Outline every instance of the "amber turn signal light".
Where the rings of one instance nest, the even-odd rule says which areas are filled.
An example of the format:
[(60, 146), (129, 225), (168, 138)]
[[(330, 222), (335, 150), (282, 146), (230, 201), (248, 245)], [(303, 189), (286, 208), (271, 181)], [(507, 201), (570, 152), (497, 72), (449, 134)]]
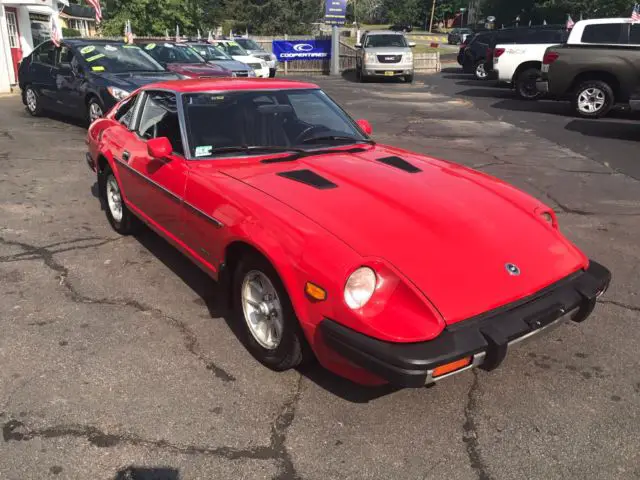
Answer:
[(311, 282), (307, 282), (305, 286), (305, 293), (310, 297), (315, 300), (319, 301), (323, 301), (327, 298), (327, 294), (325, 290)]
[(436, 378), (444, 375), (461, 369), (470, 365), (473, 357), (467, 357), (436, 367), (433, 371), (432, 378)]

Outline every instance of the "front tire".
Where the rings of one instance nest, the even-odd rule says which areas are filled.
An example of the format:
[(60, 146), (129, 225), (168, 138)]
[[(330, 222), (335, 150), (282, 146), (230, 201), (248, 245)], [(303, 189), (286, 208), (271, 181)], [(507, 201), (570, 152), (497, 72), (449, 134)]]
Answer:
[(573, 100), (573, 106), (577, 115), (584, 118), (599, 118), (603, 117), (610, 111), (614, 104), (615, 98), (612, 88), (606, 82), (598, 80), (590, 80), (582, 83), (575, 89)]
[(515, 90), (518, 97), (524, 100), (535, 100), (541, 97), (542, 93), (537, 90), (536, 85), (536, 81), (540, 74), (540, 70), (535, 68), (529, 68), (519, 73), (515, 82)]
[(24, 93), (26, 108), (30, 115), (37, 117), (42, 114), (42, 109), (41, 105), (40, 96), (32, 86), (27, 86)]
[(310, 351), (286, 290), (276, 271), (267, 260), (256, 254), (248, 254), (239, 262), (234, 274), (232, 286), (233, 312), (240, 339), (252, 355), (260, 362), (274, 371), (284, 371), (299, 366), (310, 356)]
[(111, 168), (108, 165), (99, 175), (98, 179), (100, 198), (108, 220), (113, 229), (118, 233), (122, 235), (129, 235), (135, 231), (137, 224), (137, 218), (133, 216), (126, 206), (122, 197), (120, 186)]
[(87, 104), (87, 119), (90, 125), (96, 120), (103, 117), (105, 112), (101, 102), (95, 97), (91, 97)]
[(405, 82), (411, 84), (414, 82), (414, 75), (406, 75), (404, 78)]

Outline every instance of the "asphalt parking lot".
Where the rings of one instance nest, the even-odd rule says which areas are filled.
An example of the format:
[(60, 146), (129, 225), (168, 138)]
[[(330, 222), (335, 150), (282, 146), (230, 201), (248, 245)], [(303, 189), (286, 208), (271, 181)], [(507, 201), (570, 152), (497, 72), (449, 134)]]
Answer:
[(415, 83), (355, 84), (350, 77), (316, 79), (353, 117), (370, 119), (377, 140), (469, 165), (510, 182), (549, 203), (557, 211), (562, 230), (588, 254), (613, 270), (613, 284), (585, 325), (568, 324), (510, 352), (504, 366), (493, 372), (466, 372), (429, 389), (397, 390), (359, 388), (316, 367), (278, 374), (263, 368), (243, 349), (222, 316), (216, 285), (153, 233), (145, 231), (135, 237), (120, 238), (110, 228), (95, 196), (94, 176), (84, 163), (84, 128), (67, 120), (28, 117), (18, 96), (0, 98), (0, 425), (0, 478), (7, 479), (419, 479), (631, 479), (640, 477), (640, 374), (638, 368), (640, 304), (640, 192), (637, 178), (509, 119), (499, 119), (458, 95), (444, 93), (435, 77), (422, 77)]

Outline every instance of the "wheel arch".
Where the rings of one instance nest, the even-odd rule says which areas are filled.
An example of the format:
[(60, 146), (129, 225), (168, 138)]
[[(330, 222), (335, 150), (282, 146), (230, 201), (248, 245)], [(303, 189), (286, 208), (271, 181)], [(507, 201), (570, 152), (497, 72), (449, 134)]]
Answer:
[(537, 60), (535, 61), (528, 61), (524, 62), (518, 66), (513, 75), (512, 79), (512, 83), (515, 83), (520, 73), (530, 68), (535, 68), (539, 70), (541, 70), (542, 66), (542, 62)]
[(615, 101), (621, 101), (623, 96), (621, 88), (621, 82), (615, 74), (605, 70), (597, 70), (593, 71), (589, 71), (583, 72), (576, 76), (570, 87), (570, 92), (575, 92), (575, 91), (581, 83), (588, 81), (602, 81), (608, 84), (613, 90)]

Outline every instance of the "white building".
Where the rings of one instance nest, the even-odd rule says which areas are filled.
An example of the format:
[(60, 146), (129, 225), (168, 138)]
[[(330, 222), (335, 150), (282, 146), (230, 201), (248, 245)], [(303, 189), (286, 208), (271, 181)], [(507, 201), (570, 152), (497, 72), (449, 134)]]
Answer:
[(60, 7), (68, 4), (68, 0), (0, 0), (0, 92), (9, 92), (12, 86), (17, 85), (17, 72), (18, 64), (24, 56), (29, 55), (35, 46), (50, 37), (50, 21), (51, 15), (57, 15)]

